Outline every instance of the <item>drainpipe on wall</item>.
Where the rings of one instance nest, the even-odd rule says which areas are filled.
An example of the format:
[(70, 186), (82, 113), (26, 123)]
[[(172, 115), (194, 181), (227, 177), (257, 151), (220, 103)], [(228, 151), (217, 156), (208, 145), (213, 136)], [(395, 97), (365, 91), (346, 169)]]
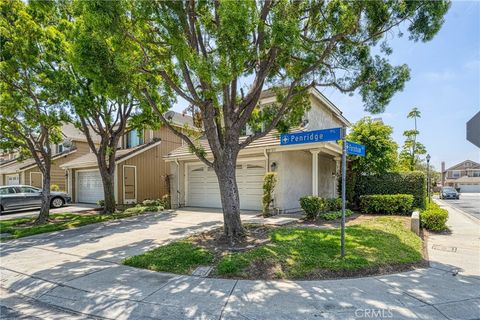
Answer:
[(180, 188), (179, 182), (180, 176), (180, 168), (179, 164), (178, 159), (175, 159), (175, 162), (177, 166), (177, 187), (176, 191), (177, 201), (177, 208), (180, 208), (180, 192), (179, 188)]

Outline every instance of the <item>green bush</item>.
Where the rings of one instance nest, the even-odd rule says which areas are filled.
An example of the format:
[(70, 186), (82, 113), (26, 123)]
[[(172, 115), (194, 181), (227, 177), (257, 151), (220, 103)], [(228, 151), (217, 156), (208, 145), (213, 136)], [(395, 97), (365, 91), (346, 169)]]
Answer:
[[(342, 216), (342, 211), (340, 210), (336, 210), (338, 211), (333, 211), (327, 212), (320, 214), (320, 217), (326, 220), (333, 220), (340, 219)], [(352, 215), (353, 213), (351, 210), (347, 209), (345, 211), (345, 217), (348, 217)]]
[(314, 196), (305, 196), (300, 198), (300, 205), (301, 207), (304, 211), (306, 215), (306, 218), (312, 220), (316, 218), (320, 212), (324, 209), (325, 205), (324, 199)]
[(353, 200), (355, 204), (359, 204), (360, 196), (364, 195), (383, 194), (411, 194), (414, 198), (413, 207), (424, 209), (425, 207), (426, 191), (426, 178), (424, 172), (392, 172), (379, 175), (359, 175), (354, 178), (356, 179), (350, 179), (347, 184), (347, 195), (352, 193), (351, 187), (355, 190)]
[(276, 173), (272, 172), (269, 172), (265, 174), (263, 182), (262, 208), (263, 216), (269, 216), (270, 214), (270, 205), (273, 200), (273, 193), (276, 185), (277, 179)]
[(50, 190), (54, 192), (56, 192), (60, 191), (60, 187), (58, 185), (54, 184), (53, 183), (50, 187)]
[(337, 211), (342, 209), (342, 199), (340, 198), (326, 198), (324, 199), (325, 203), (325, 206), (324, 211), (327, 212), (333, 211)]
[(166, 209), (171, 209), (171, 199), (170, 194), (165, 194), (160, 201), (159, 206), (163, 206), (165, 210)]
[(102, 207), (104, 207), (105, 203), (105, 201), (103, 200), (99, 200), (95, 203), (99, 206)]
[(420, 214), (420, 219), (421, 227), (434, 231), (441, 231), (447, 229), (446, 223), (448, 219), (448, 211), (439, 207), (435, 202), (430, 202), (427, 206), (426, 210), (423, 210)]
[(408, 214), (412, 209), (414, 198), (411, 194), (400, 194), (384, 195), (380, 194), (378, 195), (364, 195), (360, 197), (360, 208), (363, 213), (393, 214)]
[(144, 200), (142, 203), (143, 206), (157, 206), (159, 205), (158, 200), (152, 200), (146, 199), (148, 200)]
[(129, 214), (138, 214), (143, 213), (147, 211), (147, 207), (141, 206), (134, 206), (136, 207), (132, 207), (125, 210), (124, 213)]

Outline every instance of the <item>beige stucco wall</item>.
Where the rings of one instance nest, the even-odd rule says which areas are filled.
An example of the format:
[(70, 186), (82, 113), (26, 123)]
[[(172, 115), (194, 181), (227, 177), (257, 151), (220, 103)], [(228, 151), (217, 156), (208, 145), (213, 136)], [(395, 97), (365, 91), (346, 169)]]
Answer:
[(331, 110), (330, 110), (321, 102), (314, 96), (310, 96), (311, 105), (312, 105), (311, 109), (306, 113), (306, 119), (308, 119), (308, 123), (306, 127), (307, 130), (314, 130), (331, 128), (344, 126), (341, 122), (334, 114)]
[(290, 212), (298, 211), (300, 207), (299, 204), (299, 198), (304, 195), (308, 195), (312, 193), (312, 154), (308, 151), (289, 151), (287, 152), (277, 152), (270, 154), (270, 163), (277, 162), (277, 186), (275, 192), (275, 206), (283, 211)]

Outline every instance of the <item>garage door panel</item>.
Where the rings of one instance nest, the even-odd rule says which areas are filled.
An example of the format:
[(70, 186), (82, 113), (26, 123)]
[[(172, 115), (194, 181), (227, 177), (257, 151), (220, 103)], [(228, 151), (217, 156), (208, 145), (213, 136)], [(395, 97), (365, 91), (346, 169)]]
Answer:
[(103, 185), (99, 171), (82, 171), (77, 173), (77, 202), (88, 203), (95, 203), (100, 200), (104, 199), (103, 189)]
[(459, 184), (458, 186), (460, 189), (461, 194), (463, 192), (468, 193), (470, 192), (475, 193), (480, 192), (480, 184), (476, 185), (477, 184)]
[[(187, 205), (192, 206), (221, 208), (221, 200), (217, 177), (213, 169), (209, 168), (196, 166), (189, 168), (187, 179), (188, 178)], [(252, 210), (261, 210), (261, 199), (263, 191), (262, 186), (265, 169), (262, 161), (257, 163), (245, 163), (237, 165), (236, 170), (236, 175), (240, 198), (240, 205), (241, 209)]]

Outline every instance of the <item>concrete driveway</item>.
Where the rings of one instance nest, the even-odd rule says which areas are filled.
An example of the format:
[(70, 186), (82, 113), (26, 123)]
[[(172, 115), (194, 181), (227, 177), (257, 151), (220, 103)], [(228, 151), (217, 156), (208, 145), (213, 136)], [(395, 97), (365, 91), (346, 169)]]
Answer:
[[(77, 213), (85, 211), (89, 211), (93, 209), (99, 208), (99, 206), (92, 204), (70, 204), (60, 208), (52, 208), (50, 211), (51, 214), (70, 213)], [(0, 216), (0, 220), (7, 220), (16, 218), (31, 217), (38, 216), (39, 212), (39, 209), (22, 209), (24, 210), (7, 211), (3, 212)]]
[[(405, 319), (475, 319), (480, 315), (480, 265), (465, 271), (452, 257), (436, 256), (434, 267), (398, 274), (364, 278), (322, 281), (260, 281), (213, 279), (154, 272), (120, 265), (123, 259), (189, 234), (222, 225), (222, 216), (220, 212), (212, 210), (178, 210), (170, 213), (150, 214), (75, 229), (21, 239), (1, 244), (1, 309), (14, 318), (27, 317), (46, 319), (82, 319), (86, 318), (119, 319), (352, 319), (378, 318)], [(473, 242), (479, 235), (465, 235), (456, 233), (466, 222), (461, 214), (451, 210), (452, 220), (450, 241)], [(454, 253), (467, 259), (468, 252), (461, 249)], [(255, 219), (252, 214), (245, 214), (244, 221)], [(451, 269), (459, 269), (458, 275)]]

